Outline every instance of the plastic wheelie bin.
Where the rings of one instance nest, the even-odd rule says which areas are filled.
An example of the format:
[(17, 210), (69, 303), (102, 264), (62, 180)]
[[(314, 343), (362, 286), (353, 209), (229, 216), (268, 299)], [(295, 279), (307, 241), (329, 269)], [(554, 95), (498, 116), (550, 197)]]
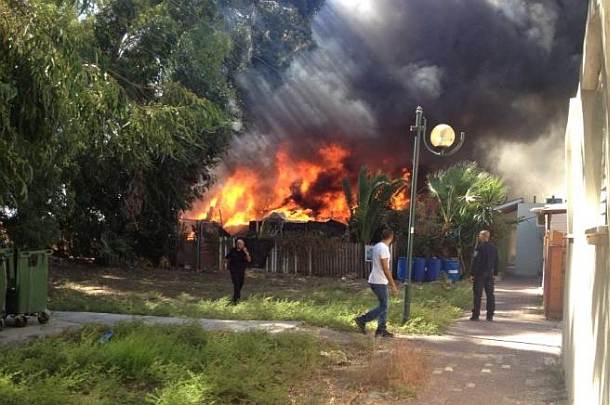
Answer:
[(13, 316), (15, 321), (15, 326), (20, 327), (27, 325), (27, 316), (36, 316), (41, 324), (49, 322), (49, 313), (47, 309), (48, 279), (48, 259), (52, 251), (48, 250), (38, 250), (36, 251), (17, 251), (14, 273), (9, 279), (6, 303), (6, 313)]
[(9, 269), (11, 269), (14, 264), (14, 251), (11, 249), (0, 249), (0, 330), (4, 329), (5, 325), (6, 311), (6, 301), (8, 278)]

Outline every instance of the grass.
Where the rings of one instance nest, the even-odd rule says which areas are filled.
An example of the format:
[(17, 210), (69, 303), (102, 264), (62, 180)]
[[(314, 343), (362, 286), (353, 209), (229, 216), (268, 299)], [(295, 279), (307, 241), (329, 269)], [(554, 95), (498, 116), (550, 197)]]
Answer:
[[(55, 277), (50, 294), (50, 308), (54, 310), (82, 311), (224, 319), (291, 320), (303, 321), (310, 325), (345, 330), (353, 329), (353, 318), (376, 305), (376, 300), (365, 281), (342, 280), (280, 276), (258, 273), (251, 273), (244, 288), (245, 300), (237, 306), (229, 306), (227, 297), (232, 289), (226, 274), (203, 274), (184, 273), (184, 280), (173, 274), (170, 280), (163, 280), (163, 273), (132, 273), (126, 272), (109, 274), (101, 270), (102, 274), (89, 274), (75, 279), (66, 271)], [(391, 297), (389, 328), (406, 333), (423, 334), (440, 334), (459, 316), (470, 303), (471, 297), (468, 283), (459, 283), (451, 287), (441, 283), (432, 283), (414, 286), (411, 321), (401, 326), (402, 304), (402, 293)]]
[(274, 335), (261, 332), (231, 333), (206, 332), (196, 325), (172, 326), (147, 326), (142, 324), (126, 323), (113, 326), (114, 335), (108, 343), (100, 343), (99, 338), (107, 329), (101, 326), (89, 325), (80, 330), (57, 337), (38, 340), (23, 346), (0, 348), (0, 397), (3, 404), (155, 404), (170, 405), (243, 403), (258, 404), (290, 404), (291, 391), (301, 386), (324, 361), (320, 353), (320, 342), (308, 334), (286, 333)]
[(369, 366), (362, 371), (359, 380), (363, 382), (366, 387), (382, 388), (387, 392), (392, 393), (400, 398), (410, 397), (414, 397), (417, 390), (426, 383), (428, 376), (428, 366), (423, 352), (414, 348), (413, 343), (398, 338), (385, 352), (372, 356)]

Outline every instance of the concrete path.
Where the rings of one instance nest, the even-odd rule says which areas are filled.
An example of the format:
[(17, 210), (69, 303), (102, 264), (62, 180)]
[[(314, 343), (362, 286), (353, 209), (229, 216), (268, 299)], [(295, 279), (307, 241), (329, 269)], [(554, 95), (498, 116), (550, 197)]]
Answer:
[[(561, 404), (565, 396), (562, 387), (559, 359), (561, 347), (561, 323), (546, 321), (540, 311), (541, 291), (536, 280), (525, 280), (514, 279), (496, 283), (497, 312), (494, 322), (481, 321), (475, 322), (468, 320), (469, 314), (454, 325), (445, 336), (414, 338), (435, 353), (431, 356), (432, 376), (429, 386), (411, 404), (482, 404), (489, 405), (512, 404)], [(482, 319), (486, 316), (483, 310)]]
[(119, 322), (130, 321), (138, 321), (150, 324), (183, 324), (197, 321), (205, 330), (216, 331), (232, 331), (237, 332), (255, 330), (262, 330), (272, 333), (276, 333), (297, 328), (302, 324), (301, 322), (281, 321), (251, 321), (229, 320), (199, 319), (191, 319), (181, 318), (100, 313), (80, 312), (66, 312), (56, 311), (51, 313), (51, 319), (48, 324), (40, 325), (35, 317), (29, 319), (28, 327), (18, 328), (11, 327), (10, 319), (6, 322), (10, 323), (5, 330), (0, 331), (0, 344), (22, 342), (28, 339), (57, 335), (67, 330), (80, 328), (85, 324), (93, 323), (111, 326)]

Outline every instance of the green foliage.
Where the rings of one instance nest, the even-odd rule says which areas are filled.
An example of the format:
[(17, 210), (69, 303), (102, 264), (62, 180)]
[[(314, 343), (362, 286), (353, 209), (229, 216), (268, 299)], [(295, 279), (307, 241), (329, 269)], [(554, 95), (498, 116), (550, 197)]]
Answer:
[(289, 64), (291, 57), (294, 53), (314, 46), (311, 33), (311, 20), (313, 16), (323, 4), (323, 0), (276, 0), (262, 2), (250, 0), (221, 0), (221, 4), (232, 17), (230, 21), (234, 25), (247, 52), (245, 56), (257, 70), (265, 72), (270, 78), (279, 79), (279, 75)]
[[(96, 16), (80, 22), (71, 6), (56, 5), (42, 1), (23, 3), (4, 1), (0, 5), (3, 61), (0, 80), (6, 90), (3, 105), (2, 140), (9, 143), (7, 149), (15, 151), (16, 159), (8, 160), (12, 153), (2, 154), (4, 173), (13, 173), (12, 182), (0, 184), (0, 202), (15, 211), (4, 221), (15, 242), (28, 245), (49, 245), (58, 232), (45, 238), (35, 238), (32, 230), (62, 227), (67, 232), (85, 237), (92, 242), (100, 239), (100, 233), (83, 235), (82, 229), (93, 229), (88, 223), (75, 221), (87, 215), (99, 221), (98, 231), (105, 229), (124, 234), (140, 211), (144, 197), (142, 184), (147, 171), (160, 161), (171, 159), (194, 169), (189, 180), (208, 169), (206, 165), (220, 152), (227, 139), (227, 116), (220, 107), (175, 81), (172, 76), (171, 62), (180, 37), (187, 34), (189, 26), (172, 19), (172, 6), (159, 4), (107, 3)], [(187, 206), (189, 196), (173, 194), (168, 197), (180, 200), (179, 205)], [(111, 15), (115, 7), (126, 13), (120, 16)], [(135, 37), (128, 47), (123, 43), (131, 34)], [(187, 187), (181, 184), (180, 191), (194, 186), (193, 180)], [(222, 60), (227, 52), (214, 54)], [(105, 18), (116, 23), (104, 25)], [(138, 232), (138, 223), (131, 226)]]
[(3, 361), (0, 365), (0, 394), (5, 404), (143, 404), (259, 403), (272, 404), (284, 404), (289, 402), (290, 389), (300, 385), (321, 363), (319, 342), (307, 335), (287, 333), (275, 335), (259, 332), (233, 333), (206, 333), (199, 325), (149, 326), (140, 324), (126, 323), (113, 326), (114, 337), (107, 343), (101, 344), (97, 341), (107, 329), (102, 326), (91, 325), (59, 337), (38, 340), (17, 348), (7, 347), (0, 349)]
[(357, 186), (357, 193), (355, 201), (349, 179), (344, 180), (344, 190), (348, 204), (351, 208), (351, 215), (349, 224), (351, 232), (357, 242), (367, 244), (372, 242), (375, 234), (383, 223), (383, 221), (389, 210), (392, 197), (404, 186), (404, 180), (400, 179), (391, 180), (387, 175), (380, 172), (373, 174), (370, 173), (367, 167), (364, 166), (360, 169)]
[[(366, 283), (352, 283), (322, 278), (320, 284), (308, 286), (298, 285), (286, 291), (261, 291), (252, 293), (237, 306), (230, 306), (227, 298), (201, 298), (196, 295), (184, 293), (174, 297), (165, 296), (162, 289), (143, 292), (97, 295), (87, 295), (70, 284), (51, 292), (50, 308), (54, 310), (83, 311), (168, 316), (183, 316), (197, 318), (260, 320), (292, 320), (303, 321), (311, 325), (347, 330), (353, 329), (353, 317), (367, 311), (376, 304), (376, 299)], [(471, 302), (471, 292), (469, 283), (460, 283), (453, 287), (448, 287), (441, 283), (431, 283), (414, 287), (411, 320), (402, 326), (402, 299), (401, 294), (391, 296), (389, 324), (392, 329), (415, 334), (441, 334), (451, 322), (461, 315)], [(221, 286), (213, 284), (201, 287), (215, 292), (225, 289), (228, 297), (230, 284), (226, 282)], [(247, 283), (246, 290), (251, 291), (253, 287)]]
[[(0, 217), (14, 243), (24, 247), (44, 247), (61, 240), (73, 254), (99, 257), (109, 262), (135, 260), (138, 255), (156, 261), (162, 256), (169, 257), (176, 238), (178, 216), (210, 185), (212, 171), (234, 134), (233, 123), (242, 119), (236, 76), (254, 60), (262, 60), (278, 69), (286, 66), (292, 53), (311, 45), (309, 22), (321, 1), (251, 2), (219, 2), (212, 0), (118, 0), (98, 1), (0, 0), (0, 208)], [(251, 6), (261, 15), (255, 19), (240, 19)]]
[(428, 175), (428, 183), (430, 192), (439, 201), (439, 213), (442, 223), (442, 234), (449, 247), (453, 248), (462, 262), (463, 269), (470, 264), (470, 258), (479, 232), (484, 229), (498, 232), (491, 235), (496, 239), (500, 239), (505, 236), (499, 232), (504, 229), (501, 214), (495, 211), (494, 207), (506, 201), (507, 189), (502, 180), (498, 177), (483, 170), (475, 162), (460, 162), (448, 168)]

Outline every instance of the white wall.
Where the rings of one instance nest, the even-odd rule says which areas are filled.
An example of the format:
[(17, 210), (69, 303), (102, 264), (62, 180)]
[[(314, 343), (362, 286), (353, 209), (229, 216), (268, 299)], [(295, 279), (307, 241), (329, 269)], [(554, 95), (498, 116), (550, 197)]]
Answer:
[(552, 214), (551, 217), (550, 226), (550, 230), (560, 232), (566, 234), (567, 234), (567, 228), (568, 230), (567, 221), (567, 214)]
[(566, 167), (568, 198), (568, 233), (569, 241), (565, 287), (563, 343), (563, 362), (570, 403), (586, 405), (610, 405), (610, 284), (609, 253), (610, 247), (605, 220), (600, 214), (600, 200), (602, 180), (608, 188), (608, 165), (603, 169), (602, 160), (603, 155), (609, 163), (608, 142), (602, 143), (608, 131), (608, 102), (610, 94), (599, 84), (608, 82), (610, 64), (610, 0), (591, 0), (584, 47), (583, 65), (579, 94), (570, 102), (570, 111), (566, 133)]

